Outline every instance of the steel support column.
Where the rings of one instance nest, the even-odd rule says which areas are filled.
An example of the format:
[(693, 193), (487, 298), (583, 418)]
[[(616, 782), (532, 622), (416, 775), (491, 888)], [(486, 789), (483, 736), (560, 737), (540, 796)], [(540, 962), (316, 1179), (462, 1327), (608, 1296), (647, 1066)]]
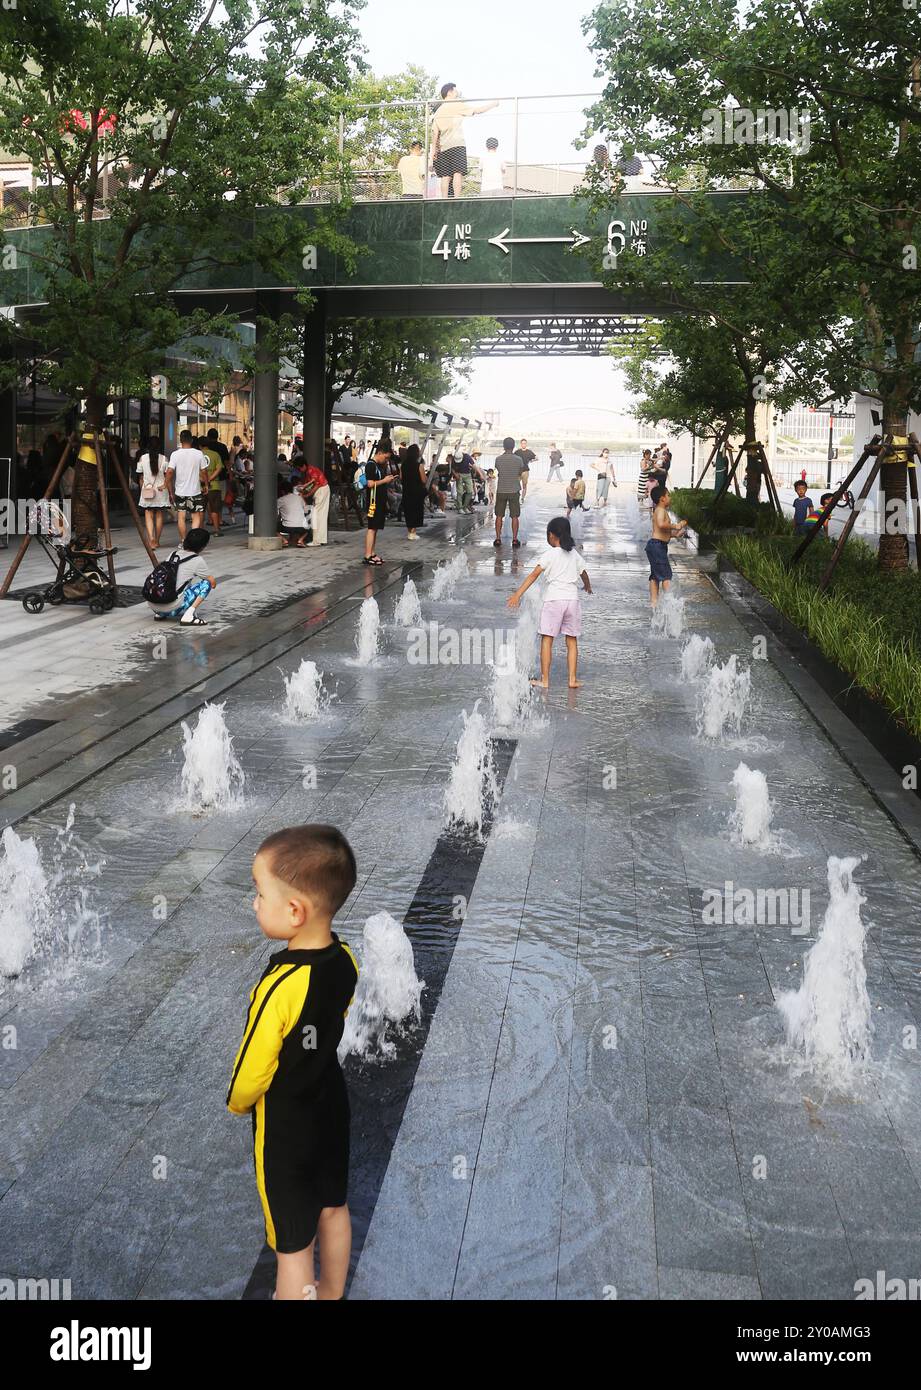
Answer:
[(303, 440), (304, 454), (309, 464), (321, 469), (324, 468), (326, 429), (326, 297), (318, 294), (311, 312), (305, 318), (303, 374)]
[(266, 330), (257, 315), (256, 338), (256, 371), (254, 379), (253, 405), (254, 413), (254, 532), (249, 539), (250, 548), (265, 550), (282, 549), (282, 540), (278, 533), (277, 508), (277, 479), (279, 370), (265, 346)]

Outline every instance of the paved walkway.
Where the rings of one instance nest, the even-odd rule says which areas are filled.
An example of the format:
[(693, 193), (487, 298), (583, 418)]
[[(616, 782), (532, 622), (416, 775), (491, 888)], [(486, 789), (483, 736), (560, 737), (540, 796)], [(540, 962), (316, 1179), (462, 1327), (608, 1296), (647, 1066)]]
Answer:
[[(584, 555), (598, 595), (585, 601), (584, 689), (570, 695), (559, 678), (517, 741), (499, 808), (428, 1032), (379, 1192), (366, 1190), (361, 1138), (375, 1123), (363, 1099), (354, 1137), (358, 1248), (351, 1297), (382, 1298), (850, 1298), (858, 1276), (917, 1277), (921, 1259), (921, 1069), (903, 1030), (921, 1023), (918, 856), (784, 680), (784, 653), (769, 640), (769, 661), (754, 662), (755, 707), (738, 746), (705, 746), (694, 735), (695, 690), (680, 679), (679, 642), (650, 635), (644, 562), (634, 537), (594, 515), (585, 519)], [(441, 801), (461, 716), (490, 684), (482, 666), (411, 666), (400, 633), (389, 628), (379, 665), (353, 666), (356, 605), (373, 582), (386, 620), (400, 587), (399, 567), (369, 578), (346, 572), (270, 618), (206, 636), (129, 676), (104, 708), (129, 708), (164, 682), (164, 698), (104, 757), (98, 742), (41, 775), (61, 778), (17, 827), (51, 854), (74, 799), (77, 833), (90, 861), (106, 860), (91, 892), (110, 917), (101, 958), (53, 985), (31, 976), (0, 993), (0, 1027), (16, 1026), (18, 1047), (0, 1053), (0, 1275), (72, 1278), (74, 1297), (239, 1298), (248, 1287), (263, 1244), (245, 1126), (224, 1113), (223, 1097), (246, 994), (270, 949), (253, 927), (248, 888), (252, 851), (271, 829), (309, 817), (337, 822), (355, 845), (361, 877), (341, 922), (352, 942), (372, 911), (405, 915), (440, 837)], [(702, 926), (702, 893), (731, 877), (738, 886), (811, 888), (813, 935), (824, 907), (827, 855), (867, 854), (858, 876), (869, 899), (868, 975), (876, 1025), (874, 1078), (857, 1099), (830, 1098), (780, 1063), (776, 993), (799, 982), (805, 939), (782, 927)], [(176, 721), (219, 694), (248, 778), (243, 810), (197, 821), (177, 809), (181, 739)], [(509, 626), (504, 600), (535, 552), (493, 551), (488, 531), (456, 521), (469, 565), (452, 601), (424, 600), (425, 618), (483, 630)], [(761, 856), (730, 847), (727, 830), (732, 771), (741, 759), (765, 771), (793, 857)], [(720, 655), (751, 659), (751, 636), (696, 560), (678, 558), (688, 629), (711, 636)], [(325, 721), (300, 727), (281, 720), (282, 674), (313, 658), (338, 698)], [(389, 1103), (387, 1063), (356, 1073), (356, 1088)], [(536, 488), (528, 540), (539, 540), (553, 494)], [(304, 787), (304, 765), (317, 768), (317, 788)], [(433, 553), (400, 544), (428, 564)], [(200, 664), (189, 690), (189, 657)]]
[[(39, 615), (26, 614), (17, 598), (0, 601), (0, 632), (5, 658), (0, 673), (0, 725), (22, 718), (25, 707), (49, 696), (81, 694), (140, 678), (149, 661), (154, 632), (146, 605), (136, 604), (101, 617), (91, 616), (84, 604), (47, 608)], [(354, 571), (362, 550), (364, 534), (351, 517), (349, 531), (330, 530), (328, 547), (265, 553), (247, 549), (248, 533), (239, 522), (210, 543), (208, 557), (219, 585), (202, 611), (212, 635), (227, 633), (244, 619), (257, 617), (297, 597), (321, 591), (333, 581)], [(446, 534), (454, 535), (455, 515), (445, 519), (429, 518), (417, 543), (408, 543), (404, 525), (393, 522), (384, 531), (381, 550), (386, 558), (436, 562), (444, 557)], [(152, 566), (132, 524), (113, 529), (118, 582), (139, 588)], [(55, 576), (51, 562), (33, 540), (13, 581), (13, 593), (50, 584)], [(166, 526), (159, 554), (165, 559), (178, 541), (176, 526)], [(16, 552), (14, 546), (0, 553), (0, 575), (4, 575)]]

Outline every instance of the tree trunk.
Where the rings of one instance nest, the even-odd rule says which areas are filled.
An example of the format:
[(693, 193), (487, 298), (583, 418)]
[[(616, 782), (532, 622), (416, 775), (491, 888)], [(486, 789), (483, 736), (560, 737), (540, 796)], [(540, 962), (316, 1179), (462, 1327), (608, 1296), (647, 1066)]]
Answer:
[[(71, 501), (71, 518), (72, 536), (77, 543), (88, 548), (96, 544), (98, 529), (101, 523), (99, 500), (99, 487), (98, 470), (96, 464), (77, 459), (74, 464), (74, 476)], [(102, 431), (106, 415), (107, 397), (92, 393), (87, 399), (86, 429)]]
[[(878, 567), (880, 571), (889, 572), (907, 570), (909, 566), (908, 511), (906, 500), (907, 472), (905, 457), (901, 455), (896, 462), (883, 462), (880, 471), (879, 484), (881, 527), (878, 552)], [(902, 399), (889, 399), (883, 401), (883, 436), (891, 435), (905, 437), (908, 432), (908, 410)]]
[[(746, 453), (745, 494), (746, 501), (756, 503), (760, 500), (762, 473), (760, 457), (755, 453)], [(756, 441), (756, 399), (749, 388), (745, 401), (745, 444)]]

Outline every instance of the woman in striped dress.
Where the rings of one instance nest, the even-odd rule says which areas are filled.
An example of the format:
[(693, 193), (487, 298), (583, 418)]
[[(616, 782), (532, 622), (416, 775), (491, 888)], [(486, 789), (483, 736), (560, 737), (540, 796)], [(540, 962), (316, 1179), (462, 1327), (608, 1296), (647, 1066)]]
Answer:
[(637, 499), (640, 506), (649, 506), (648, 486), (650, 474), (654, 465), (651, 450), (645, 449), (641, 458), (637, 489)]

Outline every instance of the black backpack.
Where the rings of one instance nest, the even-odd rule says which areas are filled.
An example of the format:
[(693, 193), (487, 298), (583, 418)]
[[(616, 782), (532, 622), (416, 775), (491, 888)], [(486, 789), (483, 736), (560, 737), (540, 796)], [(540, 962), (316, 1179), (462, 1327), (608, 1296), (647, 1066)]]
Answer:
[(158, 604), (174, 602), (178, 596), (178, 569), (180, 564), (195, 557), (191, 555), (180, 558), (178, 551), (174, 551), (167, 559), (157, 564), (144, 582), (142, 593), (145, 599), (152, 603)]

